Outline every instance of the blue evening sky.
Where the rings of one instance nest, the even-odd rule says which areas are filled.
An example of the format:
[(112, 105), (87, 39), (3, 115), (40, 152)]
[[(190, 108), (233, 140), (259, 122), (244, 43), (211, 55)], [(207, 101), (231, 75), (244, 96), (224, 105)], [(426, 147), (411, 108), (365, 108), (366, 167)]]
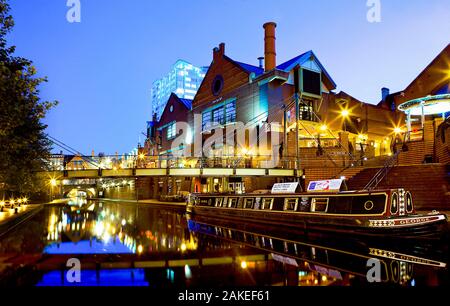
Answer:
[(343, 90), (361, 100), (373, 103), (380, 101), (380, 90), (384, 85), (394, 91), (403, 90), (450, 41), (450, 0), (381, 0), (382, 10), (381, 23), (369, 23), (366, 18), (367, 11), (366, 0), (259, 0), (174, 0), (170, 1), (144, 0), (81, 0), (81, 23), (70, 23), (66, 21), (67, 0), (9, 0), (16, 25), (8, 41), (17, 46), (16, 54), (33, 60), (40, 75), (48, 77), (49, 82), (41, 87), (42, 99), (61, 101), (59, 106), (50, 112), (46, 120), (49, 134), (86, 154), (102, 152), (109, 154), (128, 152), (135, 147), (150, 118), (151, 82), (168, 72), (177, 59), (184, 59), (196, 65), (209, 65), (212, 58), (212, 49), (221, 42), (226, 42), (226, 54), (234, 59), (256, 65), (258, 57), (263, 55), (263, 22), (277, 21), (277, 63), (283, 62), (312, 48), (339, 87), (337, 91)]

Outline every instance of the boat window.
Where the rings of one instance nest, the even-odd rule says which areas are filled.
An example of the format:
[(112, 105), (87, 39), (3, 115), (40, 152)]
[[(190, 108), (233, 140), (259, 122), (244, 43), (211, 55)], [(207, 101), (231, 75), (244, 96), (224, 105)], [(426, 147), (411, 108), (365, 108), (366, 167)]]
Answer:
[(284, 207), (284, 211), (295, 211), (297, 210), (298, 202), (298, 198), (286, 198), (285, 201)]
[(370, 211), (374, 208), (374, 204), (373, 201), (369, 201), (371, 200), (365, 202), (364, 207), (366, 211)]
[(410, 192), (407, 192), (406, 195), (406, 208), (408, 213), (412, 213), (414, 209), (413, 206), (412, 196)]
[(245, 198), (244, 201), (244, 208), (247, 209), (253, 209), (254, 205), (254, 199), (252, 198)]
[(218, 197), (218, 198), (215, 199), (215, 207), (221, 207), (222, 205), (223, 198)]
[(228, 207), (227, 202), (228, 199), (227, 198), (223, 198), (223, 201), (221, 207), (227, 208)]
[(262, 205), (261, 209), (264, 210), (272, 210), (273, 202), (274, 202), (274, 198), (263, 198), (262, 203)]
[(311, 212), (326, 212), (328, 208), (328, 204), (329, 200), (328, 198), (314, 198), (312, 199)]
[(229, 198), (228, 201), (228, 207), (231, 208), (236, 208), (237, 206), (238, 198)]
[(207, 206), (211, 205), (208, 203), (210, 203), (210, 199), (206, 198), (200, 198), (200, 206)]
[(390, 207), (391, 214), (397, 214), (398, 210), (398, 195), (395, 191), (392, 195), (391, 202), (391, 209)]

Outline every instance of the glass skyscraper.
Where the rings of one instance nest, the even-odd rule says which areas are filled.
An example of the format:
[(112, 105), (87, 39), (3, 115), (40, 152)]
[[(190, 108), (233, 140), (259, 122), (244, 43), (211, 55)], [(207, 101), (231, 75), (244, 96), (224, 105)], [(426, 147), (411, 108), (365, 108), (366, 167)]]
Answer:
[(192, 100), (201, 84), (208, 68), (209, 67), (197, 67), (183, 60), (178, 60), (174, 65), (168, 75), (156, 81), (152, 84), (152, 120), (153, 118), (153, 114), (157, 114), (157, 120), (159, 121), (171, 93), (175, 93), (180, 98)]

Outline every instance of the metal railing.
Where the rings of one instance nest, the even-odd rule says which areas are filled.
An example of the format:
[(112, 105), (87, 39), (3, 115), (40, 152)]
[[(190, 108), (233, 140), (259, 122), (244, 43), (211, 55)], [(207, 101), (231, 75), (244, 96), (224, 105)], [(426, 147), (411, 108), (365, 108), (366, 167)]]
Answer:
[(414, 142), (419, 141), (423, 141), (424, 139), (424, 129), (420, 129), (418, 130), (414, 130), (407, 132), (404, 133), (404, 143)]
[(398, 157), (401, 152), (401, 150), (399, 150), (389, 159), (386, 162), (383, 168), (380, 169), (372, 178), (366, 185), (363, 190), (371, 191), (375, 189), (388, 174), (393, 167), (397, 165), (398, 161)]
[[(301, 148), (303, 157), (289, 156), (257, 155), (235, 156), (197, 157), (152, 156), (146, 155), (128, 155), (123, 157), (111, 156), (91, 157), (93, 156), (80, 156), (74, 161), (65, 161), (65, 157), (60, 155), (47, 160), (45, 171), (69, 171), (92, 170), (110, 170), (143, 169), (181, 169), (190, 168), (197, 169), (212, 168), (251, 169), (291, 169), (329, 167), (341, 168), (348, 163), (353, 163), (356, 161), (350, 160), (346, 154), (333, 148), (328, 148), (327, 154), (319, 154), (316, 148)], [(86, 158), (93, 162), (85, 162)]]
[[(78, 156), (77, 160), (73, 161), (65, 161), (63, 156), (58, 156), (47, 160), (46, 171), (69, 171), (92, 170), (110, 170), (133, 169), (164, 169), (168, 168), (173, 169), (195, 168), (199, 169), (208, 168), (261, 168), (294, 169), (296, 157), (286, 157), (280, 158), (269, 155), (227, 156), (205, 157), (184, 157), (162, 156), (134, 155), (128, 155), (123, 157), (111, 156), (91, 157), (93, 156)], [(85, 162), (89, 158), (92, 162)]]

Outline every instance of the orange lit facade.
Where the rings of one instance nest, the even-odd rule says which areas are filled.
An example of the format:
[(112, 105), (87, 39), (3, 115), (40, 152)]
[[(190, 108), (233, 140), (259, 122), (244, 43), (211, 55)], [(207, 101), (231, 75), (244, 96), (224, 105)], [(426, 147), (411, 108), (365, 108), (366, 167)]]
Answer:
[[(220, 160), (218, 164), (205, 163), (203, 167), (231, 167), (264, 168), (268, 161), (277, 157), (277, 162), (272, 168), (295, 169), (294, 176), (283, 180), (302, 180), (304, 184), (317, 179), (326, 179), (343, 176), (348, 180), (366, 168), (381, 167), (407, 142), (409, 149), (398, 156), (399, 164), (403, 165), (430, 162), (449, 163), (448, 130), (444, 123), (445, 115), (426, 116), (423, 125), (423, 136), (420, 142), (410, 143), (416, 127), (413, 123), (409, 134), (405, 113), (397, 108), (404, 102), (418, 97), (448, 92), (449, 80), (448, 66), (449, 46), (402, 92), (390, 94), (387, 88), (382, 89), (381, 101), (376, 105), (360, 101), (343, 91), (336, 93), (336, 84), (329, 73), (313, 51), (309, 51), (281, 64), (277, 64), (276, 39), (276, 23), (264, 24), (265, 53), (258, 66), (236, 61), (227, 55), (223, 43), (213, 50), (213, 58), (205, 77), (192, 103), (192, 109), (165, 113), (156, 125), (160, 138), (169, 133), (167, 122), (175, 123), (176, 136), (189, 135), (183, 143), (183, 155), (198, 159), (188, 163), (187, 167), (198, 167), (200, 158)], [(192, 178), (187, 191), (202, 192), (228, 191), (229, 181), (239, 182), (245, 191), (267, 188), (277, 180), (263, 177), (234, 177), (230, 180), (225, 177)], [(169, 149), (171, 141), (166, 139), (157, 153), (170, 159)], [(190, 131), (181, 131), (177, 120), (187, 121)], [(239, 130), (245, 129), (244, 137), (238, 138)], [(237, 162), (231, 163), (221, 161), (232, 158)], [(150, 152), (155, 146), (147, 145), (146, 151)]]

